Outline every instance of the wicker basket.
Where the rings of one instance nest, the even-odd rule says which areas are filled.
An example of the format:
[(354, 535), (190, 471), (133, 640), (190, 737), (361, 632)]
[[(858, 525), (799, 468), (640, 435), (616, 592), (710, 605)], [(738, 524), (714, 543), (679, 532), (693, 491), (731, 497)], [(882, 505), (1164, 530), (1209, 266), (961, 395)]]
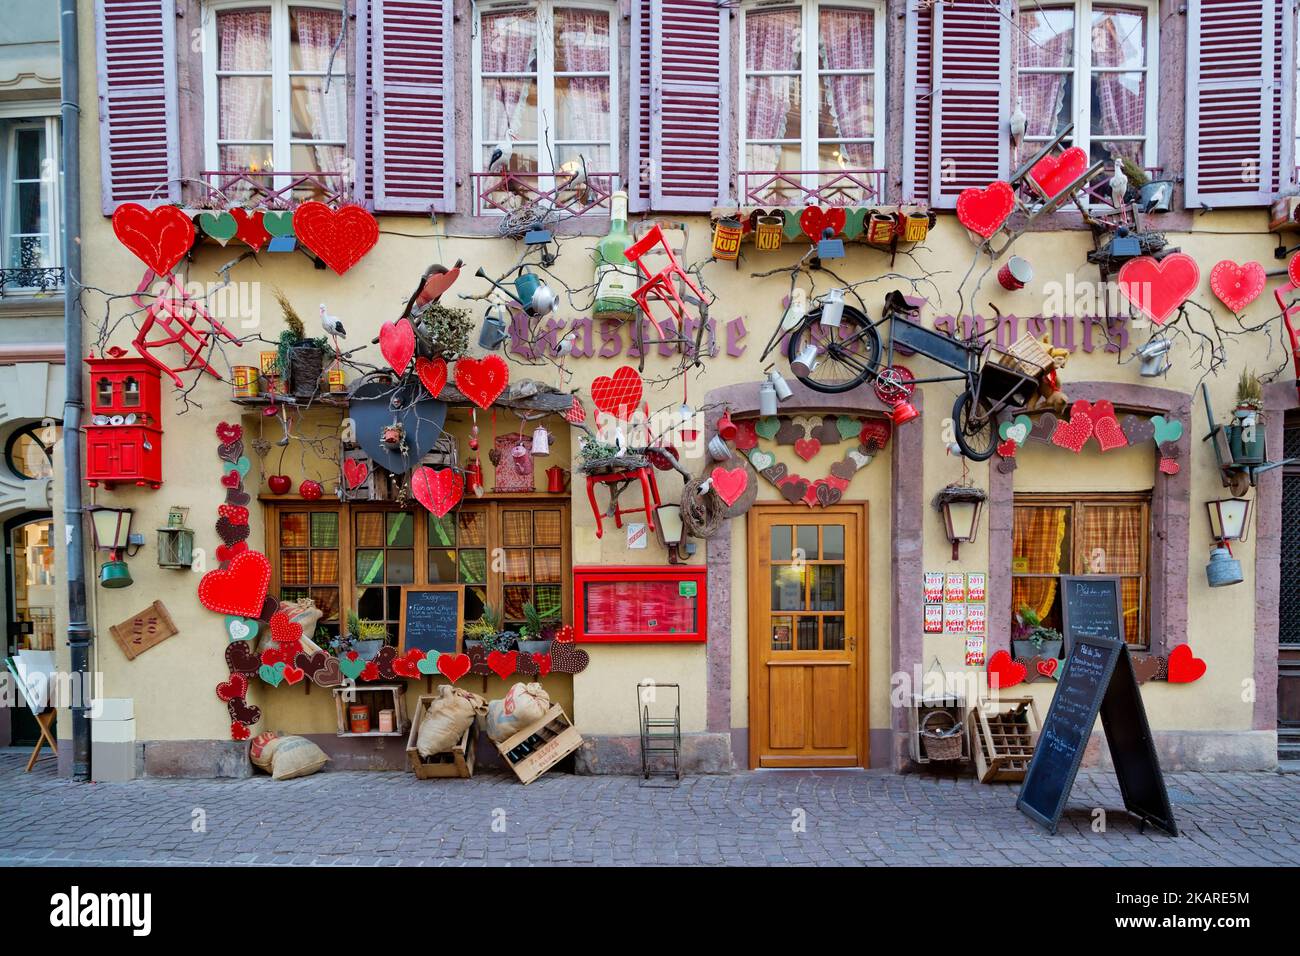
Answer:
[(1015, 370), (1024, 375), (1036, 378), (1043, 372), (1054, 367), (1053, 359), (1043, 344), (1031, 335), (1023, 335), (1005, 351), (993, 347), (990, 356), (995, 364)]
[(920, 734), (927, 758), (933, 761), (957, 760), (961, 758), (962, 742), (962, 727), (958, 719), (946, 710), (938, 709), (930, 712), (923, 718), (920, 729)]

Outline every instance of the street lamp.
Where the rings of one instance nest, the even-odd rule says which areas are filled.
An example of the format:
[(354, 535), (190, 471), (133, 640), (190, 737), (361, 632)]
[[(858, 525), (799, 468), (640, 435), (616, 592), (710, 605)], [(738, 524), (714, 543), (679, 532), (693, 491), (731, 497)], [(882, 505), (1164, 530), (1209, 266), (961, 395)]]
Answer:
[(101, 585), (107, 588), (121, 588), (130, 586), (133, 581), (123, 558), (130, 544), (133, 509), (95, 506), (89, 509), (91, 515), (96, 549), (108, 551), (109, 557), (100, 570), (99, 580)]
[(1242, 498), (1230, 498), (1207, 501), (1206, 505), (1212, 534), (1215, 541), (1226, 542), (1234, 540), (1243, 541), (1247, 539), (1249, 531), (1248, 521), (1250, 512), (1250, 500)]
[(960, 543), (972, 543), (976, 539), (982, 507), (987, 497), (982, 489), (960, 484), (950, 484), (937, 495), (933, 502), (935, 509), (943, 512), (946, 537), (952, 545), (952, 560), (958, 560)]

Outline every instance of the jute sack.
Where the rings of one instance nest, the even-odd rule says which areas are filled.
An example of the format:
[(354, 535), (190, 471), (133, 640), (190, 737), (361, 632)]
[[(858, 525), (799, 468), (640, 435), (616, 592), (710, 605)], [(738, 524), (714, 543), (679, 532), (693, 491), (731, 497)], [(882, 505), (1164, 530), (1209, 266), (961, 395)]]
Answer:
[(551, 705), (550, 697), (540, 683), (519, 683), (514, 684), (504, 699), (491, 701), (488, 706), (486, 722), (488, 736), (496, 743), (502, 742), (545, 716)]
[(282, 780), (309, 775), (318, 771), (330, 758), (315, 744), (303, 737), (297, 736), (288, 736), (279, 739), (278, 745), (273, 750), (271, 759), (273, 779)]
[(463, 735), (478, 715), (486, 710), (486, 700), (471, 692), (446, 685), (439, 687), (439, 698), (430, 704), (421, 723), (417, 736), (417, 750), (421, 756), (427, 757), (450, 750), (459, 743)]

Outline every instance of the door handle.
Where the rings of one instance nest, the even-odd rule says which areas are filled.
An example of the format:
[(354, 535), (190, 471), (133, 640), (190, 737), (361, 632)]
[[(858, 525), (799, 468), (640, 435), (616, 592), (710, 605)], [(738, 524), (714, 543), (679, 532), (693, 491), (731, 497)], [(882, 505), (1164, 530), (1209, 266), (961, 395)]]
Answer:
[(848, 649), (851, 651), (856, 651), (856, 638), (852, 636), (848, 636), (846, 640), (847, 640)]

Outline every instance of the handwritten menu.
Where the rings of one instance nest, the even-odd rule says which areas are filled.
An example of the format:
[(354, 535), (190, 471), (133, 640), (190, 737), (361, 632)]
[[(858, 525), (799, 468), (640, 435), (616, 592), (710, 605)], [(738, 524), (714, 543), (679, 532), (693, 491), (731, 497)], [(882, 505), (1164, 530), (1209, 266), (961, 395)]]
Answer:
[(1062, 578), (1063, 610), (1063, 627), (1068, 647), (1075, 637), (1098, 637), (1121, 641), (1124, 635), (1120, 595), (1120, 582), (1118, 577), (1087, 575), (1083, 576), (1067, 576)]
[(440, 586), (439, 590), (425, 589), (430, 586), (417, 586), (403, 589), (401, 616), (402, 651), (418, 648), (426, 652), (433, 651), (453, 654), (458, 653), (463, 614), (463, 588)]

